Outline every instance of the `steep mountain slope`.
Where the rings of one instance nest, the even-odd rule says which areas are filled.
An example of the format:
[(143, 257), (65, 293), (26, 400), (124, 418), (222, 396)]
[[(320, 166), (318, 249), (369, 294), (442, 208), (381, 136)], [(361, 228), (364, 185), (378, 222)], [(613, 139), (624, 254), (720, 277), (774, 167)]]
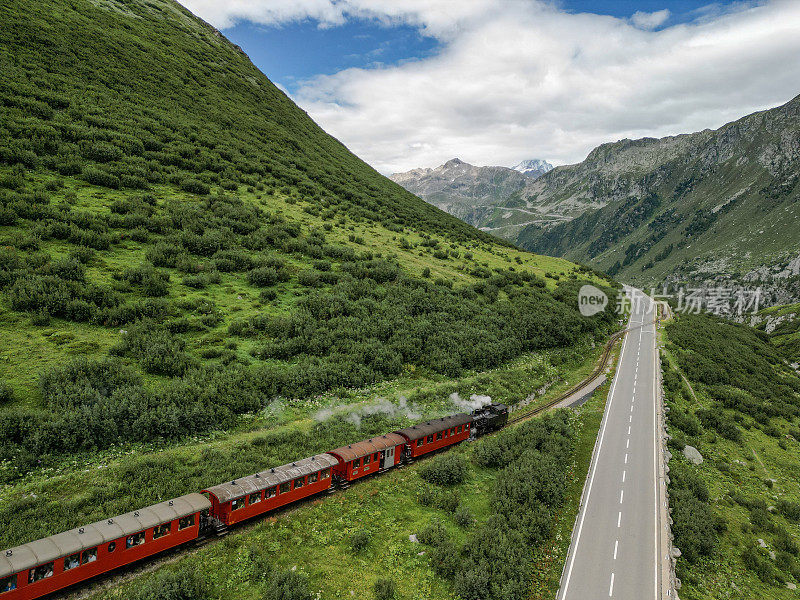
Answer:
[(266, 78), (235, 45), (171, 0), (16, 0), (0, 4), (0, 286), (0, 482), (80, 452), (102, 451), (113, 445), (162, 441), (234, 426), (279, 413), (289, 420), (300, 405), (305, 419), (324, 394), (343, 394), (403, 377), (446, 380), (496, 368), (529, 353), (603, 335), (614, 321), (610, 313), (591, 320), (580, 316), (574, 298), (580, 278), (602, 282), (592, 271), (566, 261), (524, 253), (432, 207), (374, 171), (325, 133)]
[(413, 169), (407, 172), (393, 174), (390, 179), (437, 207), (475, 226), (507, 238), (513, 237), (509, 232), (518, 230), (521, 223), (531, 222), (529, 211), (518, 208), (519, 198), (530, 182), (553, 168), (549, 163), (537, 159), (524, 161), (513, 168), (494, 166), (477, 167), (455, 158), (438, 167)]
[(632, 282), (644, 284), (681, 279), (694, 281), (721, 278), (772, 286), (776, 301), (786, 301), (777, 288), (797, 287), (795, 265), (800, 246), (800, 211), (798, 178), (800, 171), (800, 96), (780, 107), (750, 115), (719, 129), (661, 139), (626, 140), (598, 147), (580, 164), (557, 168), (533, 182), (524, 198), (527, 208), (538, 211), (576, 216), (575, 220), (549, 227), (531, 225), (519, 233), (518, 242), (529, 249), (588, 262)]

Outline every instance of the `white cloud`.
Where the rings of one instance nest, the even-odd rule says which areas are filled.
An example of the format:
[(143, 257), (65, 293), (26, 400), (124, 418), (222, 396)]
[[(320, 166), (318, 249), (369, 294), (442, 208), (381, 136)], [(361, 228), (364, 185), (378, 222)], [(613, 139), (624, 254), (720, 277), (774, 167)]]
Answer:
[(656, 12), (646, 12), (638, 11), (633, 14), (631, 18), (633, 25), (641, 29), (650, 30), (657, 28), (666, 22), (669, 18), (671, 13), (667, 8)]
[(346, 70), (303, 83), (293, 97), (326, 130), (384, 173), (439, 164), (455, 156), (476, 164), (514, 164), (523, 158), (541, 157), (557, 164), (580, 161), (597, 144), (626, 137), (661, 136), (719, 126), (745, 114), (782, 103), (800, 92), (800, 1), (776, 0), (759, 5), (742, 3), (731, 12), (713, 11), (695, 23), (678, 24), (653, 32), (659, 13), (624, 19), (588, 14), (569, 14), (544, 1), (478, 0), (404, 0), (234, 0), (222, 6), (214, 0), (183, 0), (188, 7), (220, 27), (243, 18), (265, 23), (279, 23), (308, 17), (330, 27), (354, 17), (412, 24), (443, 42), (438, 55), (396, 66)]

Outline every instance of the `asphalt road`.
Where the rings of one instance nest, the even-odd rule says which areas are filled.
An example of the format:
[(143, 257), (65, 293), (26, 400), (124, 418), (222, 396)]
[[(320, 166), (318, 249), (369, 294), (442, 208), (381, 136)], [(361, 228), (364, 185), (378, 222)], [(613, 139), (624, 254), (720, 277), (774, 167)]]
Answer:
[(627, 334), (609, 397), (584, 492), (582, 507), (577, 520), (558, 595), (558, 600), (595, 600), (611, 598), (625, 600), (659, 600), (659, 538), (660, 514), (658, 496), (656, 417), (656, 365), (654, 308), (640, 292), (628, 290), (641, 301), (634, 300)]

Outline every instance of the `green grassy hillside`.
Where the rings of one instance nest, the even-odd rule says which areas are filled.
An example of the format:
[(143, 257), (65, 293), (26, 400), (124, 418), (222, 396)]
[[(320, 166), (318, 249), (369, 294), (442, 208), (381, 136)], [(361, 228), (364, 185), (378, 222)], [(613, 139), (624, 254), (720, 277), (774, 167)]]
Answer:
[[(683, 583), (679, 597), (691, 600), (727, 598), (794, 598), (797, 592), (788, 588), (800, 584), (800, 550), (797, 543), (800, 526), (800, 376), (786, 364), (783, 354), (762, 331), (705, 316), (679, 315), (676, 321), (666, 327), (666, 355), (663, 361), (670, 451), (670, 504), (675, 544), (683, 552), (678, 562), (678, 575)], [(698, 449), (703, 457), (702, 465), (691, 464), (681, 452), (687, 444)]]
[[(37, 3), (13, 1), (0, 6), (0, 308), (0, 477), (9, 481), (32, 469), (61, 465), (64, 457), (138, 443), (158, 444), (227, 428), (251, 426), (288, 407), (304, 417), (326, 402), (333, 405), (354, 393), (403, 380), (402, 389), (478, 376), (552, 348), (571, 347), (605, 335), (615, 321), (610, 311), (589, 320), (578, 315), (575, 298), (581, 279), (604, 283), (592, 270), (561, 260), (528, 254), (488, 236), (430, 206), (375, 172), (322, 130), (260, 73), (237, 47), (175, 3), (165, 0), (47, 0)], [(419, 402), (424, 410), (444, 410), (439, 399)]]

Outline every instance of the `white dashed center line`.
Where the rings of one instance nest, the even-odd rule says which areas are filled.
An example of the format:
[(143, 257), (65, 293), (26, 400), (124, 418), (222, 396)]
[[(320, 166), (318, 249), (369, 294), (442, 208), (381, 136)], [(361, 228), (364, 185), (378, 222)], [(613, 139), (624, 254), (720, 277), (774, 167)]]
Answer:
[(624, 490), (621, 490), (620, 493), (620, 504), (624, 503), (623, 502), (623, 500)]
[(619, 511), (618, 516), (618, 523), (617, 527), (619, 528), (621, 525), (621, 511)]
[(613, 558), (615, 561), (617, 557), (618, 545), (618, 540), (615, 540), (614, 553)]
[(614, 577), (614, 573), (612, 573), (611, 576), (609, 591), (609, 597), (613, 596)]

